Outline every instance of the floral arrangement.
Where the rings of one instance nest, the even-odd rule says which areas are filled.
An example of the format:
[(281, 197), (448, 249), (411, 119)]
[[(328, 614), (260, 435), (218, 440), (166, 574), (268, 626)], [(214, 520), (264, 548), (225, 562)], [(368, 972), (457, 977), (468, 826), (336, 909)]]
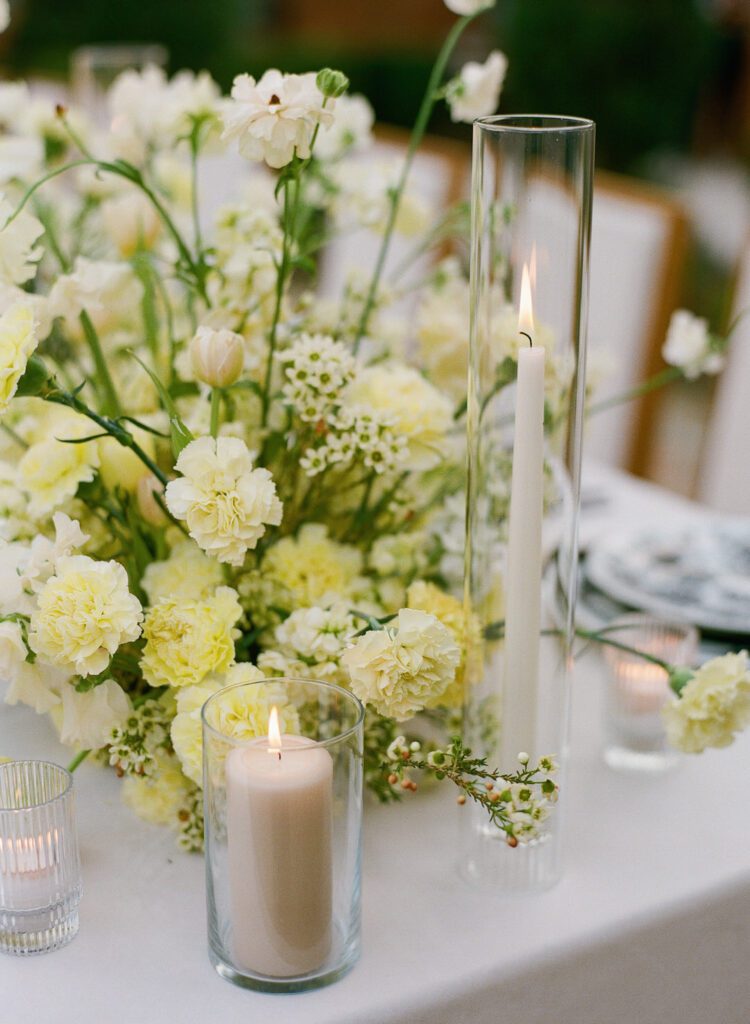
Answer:
[[(365, 779), (383, 801), (416, 789), (413, 770), (458, 785), (458, 802), (477, 801), (513, 846), (533, 839), (557, 796), (552, 756), (533, 766), (522, 752), (517, 773), (501, 775), (455, 740), (442, 744), (416, 738), (415, 717), (452, 734), (460, 713), (467, 649), (480, 638), (461, 600), (463, 535), (462, 370), (468, 338), (468, 281), (456, 259), (440, 261), (421, 288), (414, 325), (422, 367), (404, 358), (407, 327), (394, 312), (404, 288), (383, 275), (393, 233), (415, 237), (415, 252), (442, 241), (445, 227), (409, 187), (409, 169), (435, 103), (445, 98), (456, 121), (495, 111), (506, 64), (498, 52), (443, 84), (446, 66), (460, 34), (488, 2), (445, 0), (460, 17), (438, 56), (404, 163), (370, 176), (351, 160), (371, 144), (372, 110), (339, 73), (239, 75), (227, 99), (206, 73), (124, 72), (109, 91), (110, 130), (98, 133), (80, 112), (31, 101), (23, 82), (0, 85), (1, 152), (0, 247), (0, 677), (9, 681), (5, 699), (50, 715), (63, 742), (110, 765), (123, 779), (123, 798), (141, 817), (175, 827), (186, 850), (201, 845), (201, 706), (212, 693), (232, 683), (286, 676), (309, 677), (348, 686), (367, 707)], [(682, 701), (670, 712), (671, 732), (688, 749), (721, 742), (750, 718), (750, 677), (743, 655), (679, 679)], [(311, 285), (330, 232), (360, 226), (380, 232), (379, 254), (371, 274), (352, 273), (337, 301), (317, 297)], [(201, 221), (200, 168), (203, 156), (231, 146), (256, 167), (240, 200), (222, 206), (209, 226)], [(239, 708), (231, 724), (237, 736), (265, 735), (269, 709)], [(519, 344), (515, 329), (505, 332), (509, 367)], [(692, 334), (687, 374), (698, 358)]]

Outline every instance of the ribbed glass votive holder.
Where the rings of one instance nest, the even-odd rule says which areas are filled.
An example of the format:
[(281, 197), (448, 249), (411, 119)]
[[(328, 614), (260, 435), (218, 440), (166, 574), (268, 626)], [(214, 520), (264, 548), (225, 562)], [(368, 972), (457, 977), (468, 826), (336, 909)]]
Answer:
[(0, 764), (0, 951), (15, 955), (27, 955), (52, 951), (65, 945), (76, 935), (79, 926), (78, 911), (81, 894), (80, 866), (74, 812), (73, 779), (68, 771), (50, 762), (25, 760)]
[(665, 703), (673, 697), (665, 669), (634, 652), (640, 651), (676, 666), (694, 665), (698, 650), (698, 633), (690, 624), (663, 621), (647, 615), (633, 614), (616, 620), (607, 628), (606, 638), (623, 646), (604, 646), (604, 657), (608, 667), (604, 708), (604, 759), (609, 766), (618, 770), (661, 771), (673, 766), (679, 758), (679, 754), (668, 746), (662, 712)]

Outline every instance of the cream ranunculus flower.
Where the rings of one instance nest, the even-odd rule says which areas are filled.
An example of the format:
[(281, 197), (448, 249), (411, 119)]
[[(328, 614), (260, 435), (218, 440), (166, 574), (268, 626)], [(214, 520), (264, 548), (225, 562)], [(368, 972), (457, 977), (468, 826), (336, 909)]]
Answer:
[(30, 304), (25, 302), (18, 302), (13, 305), (0, 316), (0, 414), (4, 413), (16, 391), (19, 380), (25, 371), (29, 357), (33, 352), (38, 342), (34, 312)]
[(323, 107), (324, 98), (318, 88), (315, 73), (285, 75), (275, 69), (268, 69), (258, 81), (248, 74), (239, 75), (233, 82), (231, 98), (225, 109), (223, 138), (238, 140), (241, 154), (253, 160), (264, 161), (272, 168), (281, 168), (290, 162), (295, 155), (303, 159), (309, 158), (312, 139), (317, 125), (327, 125), (333, 122), (333, 100)]
[(270, 471), (262, 468), (254, 468), (251, 454), (243, 440), (229, 437), (203, 437), (190, 442), (179, 455), (176, 467), (182, 478), (169, 482), (165, 492), (166, 505), (175, 517), (186, 522), (191, 536), (201, 548), (219, 560), (235, 566), (242, 565), (247, 551), (255, 548), (269, 525), (278, 526), (281, 521), (283, 512)]
[(409, 462), (414, 469), (427, 469), (439, 460), (446, 435), (452, 424), (452, 405), (449, 399), (435, 388), (416, 370), (403, 364), (394, 362), (369, 367), (361, 371), (349, 387), (347, 396), (351, 401), (369, 406), (380, 413), (386, 413), (393, 417), (395, 430), (407, 438), (409, 446)]
[(61, 688), (62, 707), (62, 718), (59, 724), (60, 738), (63, 743), (85, 749), (99, 749), (108, 743), (113, 729), (122, 725), (132, 710), (129, 698), (115, 680), (108, 680), (86, 692), (78, 693), (72, 685), (67, 685)]
[(0, 281), (9, 284), (21, 285), (35, 277), (38, 262), (41, 258), (43, 249), (34, 245), (45, 231), (39, 220), (23, 209), (11, 223), (7, 223), (13, 212), (13, 206), (0, 194), (0, 241)]
[(127, 572), (116, 561), (97, 561), (83, 554), (58, 558), (55, 572), (38, 594), (36, 610), (31, 615), (28, 643), (34, 652), (51, 664), (85, 676), (102, 672), (108, 665), (111, 657), (121, 644), (137, 639), (141, 632), (142, 610), (140, 602), (129, 592)]
[(671, 365), (681, 368), (686, 377), (692, 380), (703, 374), (716, 374), (724, 367), (724, 356), (713, 348), (707, 320), (697, 317), (687, 310), (679, 309), (672, 314), (662, 354), (665, 361)]
[(483, 10), (491, 8), (495, 5), (495, 0), (444, 0), (446, 7), (452, 12), (461, 16), (473, 15)]
[(666, 705), (663, 711), (669, 744), (687, 753), (699, 753), (709, 747), (725, 747), (731, 744), (736, 734), (750, 724), (750, 675), (747, 651), (734, 654), (727, 654), (713, 659), (701, 666), (681, 691), (680, 696)]
[(434, 615), (419, 610), (401, 609), (395, 622), (378, 631), (368, 631), (343, 654), (341, 662), (350, 674), (352, 690), (361, 701), (372, 706), (378, 713), (401, 721), (411, 717), (429, 704), (435, 704), (453, 682), (461, 657), (461, 652), (451, 633)]
[(173, 598), (181, 600), (199, 600), (208, 596), (220, 585), (224, 582), (224, 573), (220, 564), (206, 555), (191, 541), (186, 540), (174, 546), (167, 560), (150, 562), (143, 575), (141, 584), (148, 597), (150, 605), (155, 605), (161, 598)]
[(317, 523), (306, 523), (300, 529), (296, 537), (285, 537), (268, 549), (262, 562), (262, 573), (264, 577), (272, 579), (290, 593), (293, 606), (311, 606), (326, 599), (345, 598), (349, 596), (361, 573), (363, 561), (361, 552), (354, 546), (341, 544), (329, 538), (326, 525)]
[[(187, 777), (198, 785), (202, 786), (202, 734), (201, 711), (204, 704), (213, 694), (233, 684), (261, 682), (265, 677), (261, 671), (249, 663), (232, 665), (225, 676), (206, 680), (203, 684), (182, 689), (177, 694), (177, 714), (171, 726), (172, 743)], [(275, 705), (278, 710), (282, 732), (299, 732), (299, 722), (296, 709), (285, 701), (283, 690), (271, 683), (240, 692), (228, 691), (225, 698), (215, 704), (209, 723), (223, 734), (239, 739), (250, 739), (267, 735), (270, 710)]]
[(29, 510), (32, 516), (39, 517), (49, 514), (75, 495), (80, 483), (93, 481), (99, 462), (99, 451), (96, 441), (85, 441), (81, 443), (64, 443), (63, 439), (82, 438), (90, 434), (90, 429), (83, 417), (65, 412), (53, 421), (54, 436), (49, 436), (31, 445), (20, 459), (18, 466), (18, 486), (29, 495)]
[(476, 119), (493, 114), (497, 108), (504, 78), (507, 70), (507, 59), (501, 51), (493, 51), (484, 64), (472, 61), (466, 63), (457, 77), (447, 84), (446, 91), (446, 98), (450, 108), (452, 120), (470, 123)]
[(141, 667), (145, 680), (153, 686), (169, 685), (175, 687), (198, 685), (208, 674), (225, 672), (234, 659), (234, 642), (240, 634), (234, 627), (242, 615), (236, 592), (228, 587), (219, 587), (213, 595), (202, 600), (185, 600), (178, 597), (163, 598), (148, 610), (143, 629), (146, 644), (141, 660)]

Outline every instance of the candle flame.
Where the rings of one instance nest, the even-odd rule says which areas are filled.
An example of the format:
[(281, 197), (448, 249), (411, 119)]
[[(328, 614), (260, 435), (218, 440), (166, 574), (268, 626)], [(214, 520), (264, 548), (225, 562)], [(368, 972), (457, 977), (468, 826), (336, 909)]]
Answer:
[(281, 757), (282, 744), (279, 723), (278, 710), (275, 704), (271, 710), (269, 717), (268, 736), (269, 752), (278, 754), (279, 760)]
[(519, 316), (518, 325), (519, 331), (531, 336), (533, 335), (534, 327), (534, 321), (531, 278), (528, 264), (524, 263), (522, 277), (520, 296)]

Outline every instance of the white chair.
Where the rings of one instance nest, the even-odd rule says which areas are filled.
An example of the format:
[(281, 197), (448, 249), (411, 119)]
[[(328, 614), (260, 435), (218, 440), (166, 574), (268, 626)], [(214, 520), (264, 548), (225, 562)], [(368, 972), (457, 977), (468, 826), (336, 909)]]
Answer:
[[(468, 200), (470, 173), (470, 148), (458, 142), (436, 138), (427, 138), (422, 144), (414, 160), (409, 179), (409, 188), (435, 212), (435, 219), (454, 203), (463, 198)], [(359, 269), (372, 272), (380, 248), (381, 234), (361, 228), (348, 233), (343, 233), (327, 246), (319, 273), (319, 293), (330, 298), (341, 296), (344, 283), (352, 270)], [(392, 239), (382, 279), (383, 283), (406, 287), (418, 284), (429, 270), (434, 255), (414, 252), (419, 239), (408, 238), (396, 233)], [(381, 164), (399, 163), (405, 158), (409, 137), (407, 131), (378, 126), (374, 145), (356, 159), (363, 167)], [(393, 307), (400, 313), (407, 315), (413, 310), (413, 292)]]
[(748, 241), (740, 259), (733, 302), (732, 321), (743, 314), (731, 335), (726, 364), (717, 385), (709, 425), (701, 458), (698, 483), (698, 496), (702, 502), (722, 512), (750, 515), (750, 418), (748, 414), (748, 399), (750, 395), (750, 241)]
[[(597, 391), (596, 400), (628, 390), (663, 367), (660, 354), (670, 316), (677, 302), (687, 242), (686, 220), (679, 205), (661, 192), (637, 182), (607, 174), (597, 174), (594, 196), (592, 224), (589, 331), (589, 370), (592, 381), (601, 369), (608, 372)], [(644, 474), (648, 467), (649, 431), (654, 427), (657, 396), (653, 395), (592, 416), (587, 426), (584, 457)]]

